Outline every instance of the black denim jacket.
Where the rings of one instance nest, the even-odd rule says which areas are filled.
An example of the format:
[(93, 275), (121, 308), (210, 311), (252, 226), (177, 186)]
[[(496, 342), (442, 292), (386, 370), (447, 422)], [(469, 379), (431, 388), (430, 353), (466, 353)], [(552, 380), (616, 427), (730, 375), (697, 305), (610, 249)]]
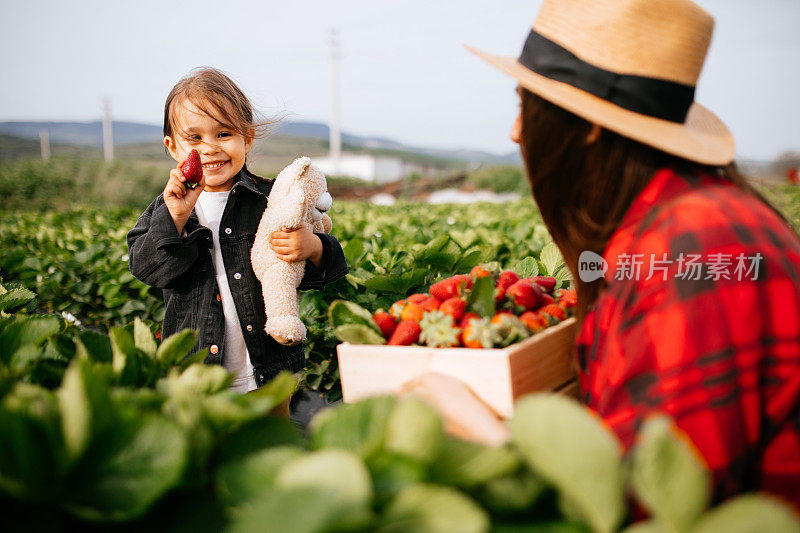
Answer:
[[(130, 272), (147, 285), (163, 289), (165, 312), (162, 330), (163, 338), (186, 328), (198, 331), (198, 341), (193, 351), (210, 348), (205, 364), (222, 364), (224, 356), (224, 332), (225, 324), (213, 260), (212, 230), (201, 225), (194, 210), (186, 222), (184, 236), (179, 235), (161, 194), (148, 207), (127, 236)], [(244, 167), (236, 177), (220, 223), (220, 245), (231, 291), (258, 386), (262, 385), (282, 370), (301, 371), (305, 361), (305, 352), (302, 344), (291, 347), (281, 345), (263, 331), (266, 319), (262, 287), (251, 266), (250, 252), (274, 180), (263, 180), (253, 175)], [(318, 234), (323, 245), (323, 273), (310, 260), (306, 261), (305, 274), (299, 290), (319, 289), (349, 272), (340, 243), (332, 235)]]

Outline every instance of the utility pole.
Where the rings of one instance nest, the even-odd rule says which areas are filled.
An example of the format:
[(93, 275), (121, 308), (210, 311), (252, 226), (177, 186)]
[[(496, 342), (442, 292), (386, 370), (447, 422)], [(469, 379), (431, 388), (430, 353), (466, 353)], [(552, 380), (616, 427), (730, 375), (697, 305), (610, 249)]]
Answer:
[(339, 107), (339, 60), (340, 56), (339, 51), (338, 33), (335, 28), (331, 30), (331, 51), (332, 73), (332, 109), (330, 126), (329, 131), (330, 157), (333, 163), (335, 175), (339, 175), (341, 171), (340, 163), (341, 159), (341, 139)]
[(41, 154), (42, 161), (48, 161), (51, 155), (50, 151), (49, 132), (46, 130), (40, 130), (39, 134)]
[(103, 117), (102, 129), (103, 133), (103, 139), (104, 157), (106, 162), (112, 162), (114, 157), (112, 124), (111, 109), (111, 105), (110, 98), (106, 97), (102, 99)]

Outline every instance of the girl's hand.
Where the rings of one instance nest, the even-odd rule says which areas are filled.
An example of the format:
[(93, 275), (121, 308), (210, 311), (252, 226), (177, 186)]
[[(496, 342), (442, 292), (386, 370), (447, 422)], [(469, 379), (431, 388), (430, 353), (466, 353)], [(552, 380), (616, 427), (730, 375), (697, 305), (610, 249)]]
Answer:
[(319, 268), (321, 268), (323, 250), (321, 241), (319, 237), (309, 230), (301, 227), (302, 228), (283, 228), (282, 230), (273, 232), (270, 236), (269, 243), (272, 250), (275, 251), (279, 258), (287, 262), (294, 262), (303, 261), (309, 259)]
[(204, 189), (205, 183), (205, 177), (201, 178), (200, 182), (196, 184), (195, 188), (191, 189), (186, 186), (186, 179), (178, 167), (170, 170), (170, 177), (163, 192), (163, 198), (177, 229), (178, 233), (181, 234), (184, 226), (201, 193)]

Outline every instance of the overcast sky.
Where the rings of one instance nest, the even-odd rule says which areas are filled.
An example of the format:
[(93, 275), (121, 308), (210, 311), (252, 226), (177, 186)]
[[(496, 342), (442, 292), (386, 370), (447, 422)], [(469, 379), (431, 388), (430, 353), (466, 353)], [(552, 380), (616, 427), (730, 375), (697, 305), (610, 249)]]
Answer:
[[(341, 46), (341, 117), (343, 130), (355, 134), (384, 136), (414, 145), (445, 148), (471, 148), (503, 153), (514, 149), (507, 132), (516, 112), (515, 81), (462, 49), (463, 42), (494, 53), (517, 56), (542, 1), (480, 0), (414, 1), (276, 1), (198, 0), (190, 2), (140, 0), (135, 2), (0, 0), (0, 120), (98, 120), (101, 97), (110, 96), (115, 119), (161, 124), (165, 96), (180, 77), (198, 65), (214, 66), (226, 71), (265, 114), (287, 111), (290, 120), (328, 121), (331, 109), (329, 28), (339, 29)], [(800, 149), (800, 0), (698, 0), (716, 19), (715, 35), (696, 94), (697, 100), (717, 113), (735, 134), (739, 158), (771, 159), (784, 150)]]

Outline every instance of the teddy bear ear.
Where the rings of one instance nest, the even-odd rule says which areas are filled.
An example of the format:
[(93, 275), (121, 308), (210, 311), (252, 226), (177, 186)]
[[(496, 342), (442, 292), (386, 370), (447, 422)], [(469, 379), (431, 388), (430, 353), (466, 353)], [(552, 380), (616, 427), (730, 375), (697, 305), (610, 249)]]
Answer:
[(306, 171), (311, 164), (310, 158), (306, 156), (302, 156), (294, 161), (292, 164), (295, 168), (296, 176), (298, 178), (302, 177), (306, 172)]

